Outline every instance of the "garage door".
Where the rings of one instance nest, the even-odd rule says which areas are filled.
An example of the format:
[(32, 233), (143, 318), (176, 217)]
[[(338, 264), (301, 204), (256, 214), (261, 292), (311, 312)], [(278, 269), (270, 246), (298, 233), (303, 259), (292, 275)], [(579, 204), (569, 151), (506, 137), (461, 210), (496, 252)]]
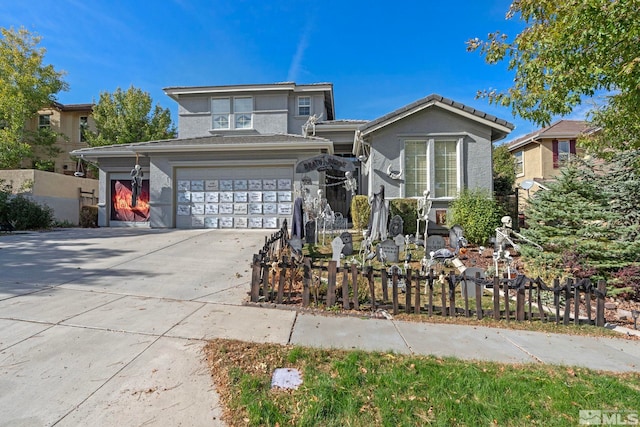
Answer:
[(176, 228), (202, 228), (275, 229), (280, 227), (285, 218), (291, 224), (293, 205), (293, 167), (255, 166), (242, 167), (182, 168), (176, 169)]

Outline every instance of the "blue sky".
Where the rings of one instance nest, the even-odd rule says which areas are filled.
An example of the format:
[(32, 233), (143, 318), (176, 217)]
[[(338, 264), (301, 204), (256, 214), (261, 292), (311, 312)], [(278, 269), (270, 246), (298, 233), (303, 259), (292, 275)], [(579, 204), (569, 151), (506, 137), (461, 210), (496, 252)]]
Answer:
[(134, 86), (150, 93), (154, 102), (171, 109), (173, 121), (177, 123), (177, 104), (162, 92), (163, 87), (267, 83), (290, 81), (300, 83), (333, 82), (337, 119), (374, 119), (434, 92), (514, 123), (517, 127), (506, 140), (510, 140), (536, 129), (535, 125), (513, 116), (508, 109), (491, 105), (484, 99), (476, 99), (477, 90), (509, 87), (514, 76), (506, 70), (506, 64), (488, 66), (477, 52), (467, 53), (465, 42), (472, 37), (486, 38), (489, 32), (500, 30), (511, 35), (517, 33), (520, 23), (504, 19), (511, 0), (459, 1), (412, 0), (395, 3), (387, 1), (182, 0), (157, 0), (153, 2), (114, 0), (77, 1), (60, 0), (56, 2), (1, 0), (0, 27), (24, 27), (42, 37), (41, 46), (48, 50), (44, 61), (65, 72), (70, 91), (59, 94), (58, 100), (64, 104), (97, 102), (101, 92)]

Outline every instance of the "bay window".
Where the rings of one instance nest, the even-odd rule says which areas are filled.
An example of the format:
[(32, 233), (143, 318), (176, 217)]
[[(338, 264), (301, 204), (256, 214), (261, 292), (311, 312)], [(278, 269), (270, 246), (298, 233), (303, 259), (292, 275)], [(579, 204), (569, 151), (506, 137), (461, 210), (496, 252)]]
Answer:
[(462, 185), (462, 139), (442, 139), (404, 140), (404, 197), (421, 197), (425, 190), (430, 191), (430, 198), (456, 198), (461, 189)]

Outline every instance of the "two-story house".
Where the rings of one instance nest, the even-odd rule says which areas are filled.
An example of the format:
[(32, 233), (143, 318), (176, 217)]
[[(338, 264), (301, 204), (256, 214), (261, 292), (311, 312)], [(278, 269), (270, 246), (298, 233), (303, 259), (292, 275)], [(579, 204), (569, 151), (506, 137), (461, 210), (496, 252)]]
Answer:
[[(352, 170), (358, 183), (358, 194), (373, 195), (381, 185), (385, 185), (387, 198), (422, 196), (424, 190), (430, 191), (434, 206), (433, 219), (435, 226), (437, 210), (445, 211), (457, 192), (466, 187), (492, 189), (491, 147), (493, 142), (505, 137), (514, 127), (508, 122), (439, 96), (432, 95), (372, 121), (336, 119), (332, 83), (300, 84), (290, 82), (271, 84), (164, 88), (165, 93), (178, 103), (178, 138), (167, 140), (73, 150), (72, 154), (99, 163), (100, 175), (99, 226), (133, 225), (186, 228), (277, 228), (286, 219), (291, 219), (295, 199), (314, 196), (321, 189), (333, 209), (347, 215), (348, 195), (343, 184), (346, 169)], [(131, 208), (131, 171), (135, 164), (141, 165), (144, 179), (139, 205)], [(296, 167), (320, 155), (330, 155), (333, 163), (317, 169)]]
[[(60, 151), (52, 160), (48, 153), (39, 152), (37, 146), (34, 153), (36, 157), (43, 161), (51, 160), (49, 171), (63, 174), (72, 175), (80, 172), (86, 175), (86, 171), (83, 165), (78, 165), (78, 162), (71, 158), (69, 153), (74, 150), (87, 147), (84, 132), (88, 129), (96, 129), (91, 116), (94, 104), (63, 104), (55, 102), (49, 107), (39, 110), (38, 115), (29, 120), (25, 125), (26, 129), (32, 131), (44, 128), (50, 129), (58, 135), (55, 146)], [(31, 161), (25, 161), (23, 167), (30, 168), (34, 166)]]
[(577, 120), (560, 120), (544, 128), (537, 130), (515, 140), (506, 143), (509, 151), (514, 156), (516, 165), (516, 186), (525, 189), (524, 199), (541, 188), (545, 188), (545, 184), (555, 179), (560, 172), (561, 168), (571, 161), (572, 157), (580, 155), (581, 151), (576, 143), (580, 135), (591, 131), (588, 122)]

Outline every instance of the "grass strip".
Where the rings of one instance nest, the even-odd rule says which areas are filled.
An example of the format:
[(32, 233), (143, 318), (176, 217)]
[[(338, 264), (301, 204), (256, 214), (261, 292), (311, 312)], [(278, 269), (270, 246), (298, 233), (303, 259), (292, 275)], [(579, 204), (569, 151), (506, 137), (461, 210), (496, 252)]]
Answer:
[[(615, 410), (640, 411), (640, 375), (607, 373), (581, 368), (533, 364), (514, 365), (488, 362), (470, 362), (447, 358), (358, 351), (327, 350), (217, 339), (210, 342), (205, 349), (216, 388), (225, 406), (225, 421), (231, 426), (412, 426), (423, 425), (446, 426), (577, 426), (580, 410)], [(296, 368), (303, 374), (303, 384), (296, 390), (271, 389), (271, 376), (274, 370), (281, 367)]]

